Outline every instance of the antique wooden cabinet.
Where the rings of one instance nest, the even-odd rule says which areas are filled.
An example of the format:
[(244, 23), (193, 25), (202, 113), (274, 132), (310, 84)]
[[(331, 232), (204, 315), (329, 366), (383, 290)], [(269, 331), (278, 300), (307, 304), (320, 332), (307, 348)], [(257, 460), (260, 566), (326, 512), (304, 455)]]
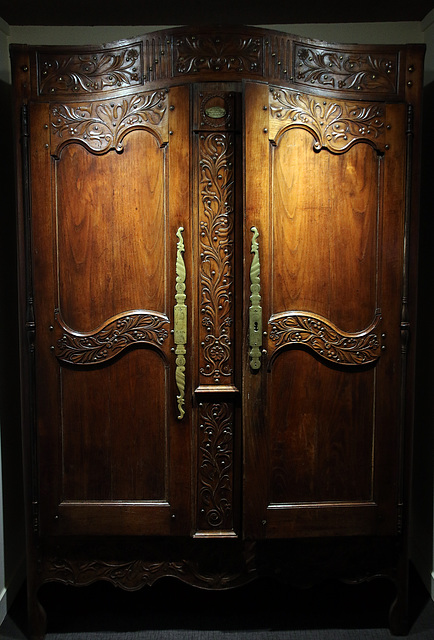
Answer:
[(390, 618), (395, 634), (406, 630), (408, 478), (411, 447), (419, 117), (423, 46), (369, 46), (329, 44), (256, 28), (234, 27), (223, 30), (180, 28), (97, 47), (13, 47), (19, 212), (24, 455), (27, 480), (30, 636), (43, 638), (46, 618), (37, 598), (38, 587), (51, 580), (81, 586), (101, 579), (134, 590), (163, 576), (175, 576), (193, 585), (219, 589), (237, 586), (262, 575), (277, 574), (292, 584), (309, 584), (326, 576), (358, 581), (383, 574), (396, 582), (398, 596)]

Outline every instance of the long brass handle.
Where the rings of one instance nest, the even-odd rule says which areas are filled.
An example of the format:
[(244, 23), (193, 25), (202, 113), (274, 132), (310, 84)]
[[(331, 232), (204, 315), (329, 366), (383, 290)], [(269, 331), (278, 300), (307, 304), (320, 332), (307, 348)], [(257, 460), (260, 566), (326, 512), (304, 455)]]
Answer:
[(260, 304), (261, 300), (260, 289), (260, 272), (259, 245), (258, 241), (259, 233), (256, 227), (252, 225), (251, 230), (253, 233), (251, 244), (251, 253), (254, 253), (250, 269), (250, 289), (251, 293), (250, 298), (251, 305), (249, 309), (249, 329), (250, 359), (250, 367), (255, 370), (259, 369), (261, 365), (262, 329), (262, 309)]
[(177, 403), (179, 414), (177, 419), (181, 420), (185, 414), (184, 406), (185, 402), (185, 376), (187, 333), (187, 307), (185, 303), (186, 298), (185, 289), (186, 272), (185, 263), (182, 255), (185, 250), (182, 234), (184, 228), (180, 226), (176, 234), (178, 238), (177, 246), (176, 269), (176, 295), (175, 293), (176, 304), (174, 307), (174, 337), (176, 361), (175, 379), (178, 390)]

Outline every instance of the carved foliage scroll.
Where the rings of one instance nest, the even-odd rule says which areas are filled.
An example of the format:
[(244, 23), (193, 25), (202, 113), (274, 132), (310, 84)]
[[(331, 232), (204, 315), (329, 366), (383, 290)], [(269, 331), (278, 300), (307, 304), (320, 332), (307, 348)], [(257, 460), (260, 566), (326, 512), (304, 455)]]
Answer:
[(378, 332), (381, 317), (378, 313), (371, 325), (363, 331), (355, 333), (348, 333), (339, 329), (333, 324), (321, 316), (304, 312), (287, 312), (274, 316), (269, 323), (271, 327), (270, 338), (275, 344), (274, 351), (271, 356), (272, 363), (278, 351), (284, 347), (306, 347), (322, 358), (336, 364), (343, 365), (362, 365), (374, 362), (381, 356), (381, 344)]
[(228, 133), (212, 133), (199, 135), (200, 195), (201, 202), (200, 213), (200, 279), (202, 326), (201, 331), (201, 364), (200, 373), (206, 381), (220, 382), (223, 376), (227, 382), (233, 374), (232, 361), (233, 301), (232, 297), (233, 273), (233, 243), (234, 169), (234, 156), (233, 135)]
[(142, 62), (141, 43), (111, 50), (85, 53), (60, 53), (54, 54), (38, 53), (38, 88), (41, 95), (57, 93), (89, 93), (134, 86), (140, 84), (143, 73), (142, 68)]
[(174, 71), (176, 75), (184, 75), (201, 71), (220, 72), (234, 71), (239, 72), (247, 71), (262, 74), (262, 37), (240, 36), (229, 35), (223, 33), (216, 36), (188, 35), (174, 39)]
[(384, 108), (376, 103), (356, 103), (319, 98), (282, 88), (271, 88), (270, 93), (270, 139), (276, 141), (287, 128), (296, 126), (305, 128), (313, 134), (315, 140), (313, 145), (315, 150), (327, 148), (335, 152), (344, 152), (355, 143), (362, 141), (368, 142), (381, 151), (387, 148), (384, 142), (386, 126)]
[(198, 490), (198, 530), (232, 530), (233, 526), (232, 513), (233, 456), (233, 432), (232, 428), (233, 416), (232, 405), (227, 403), (201, 403), (199, 409), (200, 427), (199, 431)]
[(215, 539), (212, 547), (205, 541), (183, 539), (181, 545), (167, 538), (153, 539), (148, 543), (142, 538), (136, 540), (131, 536), (125, 544), (117, 540), (112, 543), (100, 540), (97, 548), (91, 547), (80, 549), (76, 543), (74, 549), (56, 549), (56, 554), (51, 554), (41, 558), (40, 567), (37, 578), (41, 583), (55, 581), (65, 584), (85, 586), (103, 580), (129, 591), (141, 588), (145, 585), (151, 585), (160, 578), (170, 576), (175, 577), (189, 584), (204, 588), (223, 589), (243, 584), (253, 579), (257, 574), (258, 568), (255, 559), (255, 543), (244, 542), (241, 550), (240, 545), (222, 545)]
[(93, 365), (105, 362), (117, 356), (126, 349), (134, 345), (145, 344), (160, 347), (169, 335), (165, 327), (169, 322), (168, 318), (161, 314), (142, 311), (132, 311), (127, 314), (123, 314), (110, 319), (95, 331), (82, 333), (74, 331), (66, 326), (58, 313), (56, 319), (62, 331), (62, 336), (56, 341), (55, 354), (61, 362), (79, 365)]
[(128, 96), (124, 98), (99, 102), (94, 102), (54, 104), (51, 109), (51, 122), (52, 152), (57, 154), (62, 146), (72, 141), (81, 143), (94, 152), (103, 153), (113, 148), (120, 152), (123, 147), (123, 137), (131, 130), (138, 128), (149, 129), (158, 137), (160, 144), (167, 142), (168, 134), (168, 123), (166, 97), (166, 91), (158, 91)]
[(330, 49), (307, 47), (302, 44), (294, 44), (294, 56), (295, 70), (294, 77), (297, 82), (330, 89), (386, 93), (397, 92), (397, 72), (398, 66), (396, 53), (392, 53), (384, 57), (377, 55), (363, 54), (359, 52), (343, 52)]

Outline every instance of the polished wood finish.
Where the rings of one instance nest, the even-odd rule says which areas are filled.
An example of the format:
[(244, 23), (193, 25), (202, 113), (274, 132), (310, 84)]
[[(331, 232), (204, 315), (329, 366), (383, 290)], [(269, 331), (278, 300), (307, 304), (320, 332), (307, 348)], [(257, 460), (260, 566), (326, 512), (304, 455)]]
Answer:
[[(169, 575), (208, 589), (236, 586), (261, 575), (279, 573), (293, 583), (308, 584), (329, 576), (354, 580), (383, 575), (396, 581), (398, 597), (391, 616), (391, 629), (400, 634), (406, 626), (408, 476), (410, 466), (414, 351), (419, 109), (423, 48), (330, 45), (261, 29), (231, 27), (219, 34), (210, 28), (166, 31), (100, 47), (13, 47), (19, 208), (24, 455), (27, 477), (29, 615), (32, 638), (43, 638), (46, 623), (36, 593), (47, 580), (84, 585), (101, 578), (130, 590)], [(174, 324), (175, 293), (185, 295), (187, 331)], [(252, 363), (252, 331), (258, 355)]]

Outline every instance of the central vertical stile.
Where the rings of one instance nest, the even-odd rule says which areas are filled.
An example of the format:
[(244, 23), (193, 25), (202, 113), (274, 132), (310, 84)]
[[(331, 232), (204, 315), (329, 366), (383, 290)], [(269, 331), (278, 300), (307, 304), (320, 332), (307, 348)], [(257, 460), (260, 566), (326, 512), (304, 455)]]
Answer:
[(198, 280), (199, 289), (198, 300), (198, 387), (195, 392), (199, 399), (197, 454), (198, 458), (197, 501), (197, 535), (234, 535), (233, 505), (234, 499), (233, 493), (235, 396), (237, 392), (235, 376), (235, 332), (236, 326), (234, 249), (235, 237), (237, 149), (236, 93), (230, 86), (210, 84), (196, 86), (194, 114), (198, 226), (199, 241)]

